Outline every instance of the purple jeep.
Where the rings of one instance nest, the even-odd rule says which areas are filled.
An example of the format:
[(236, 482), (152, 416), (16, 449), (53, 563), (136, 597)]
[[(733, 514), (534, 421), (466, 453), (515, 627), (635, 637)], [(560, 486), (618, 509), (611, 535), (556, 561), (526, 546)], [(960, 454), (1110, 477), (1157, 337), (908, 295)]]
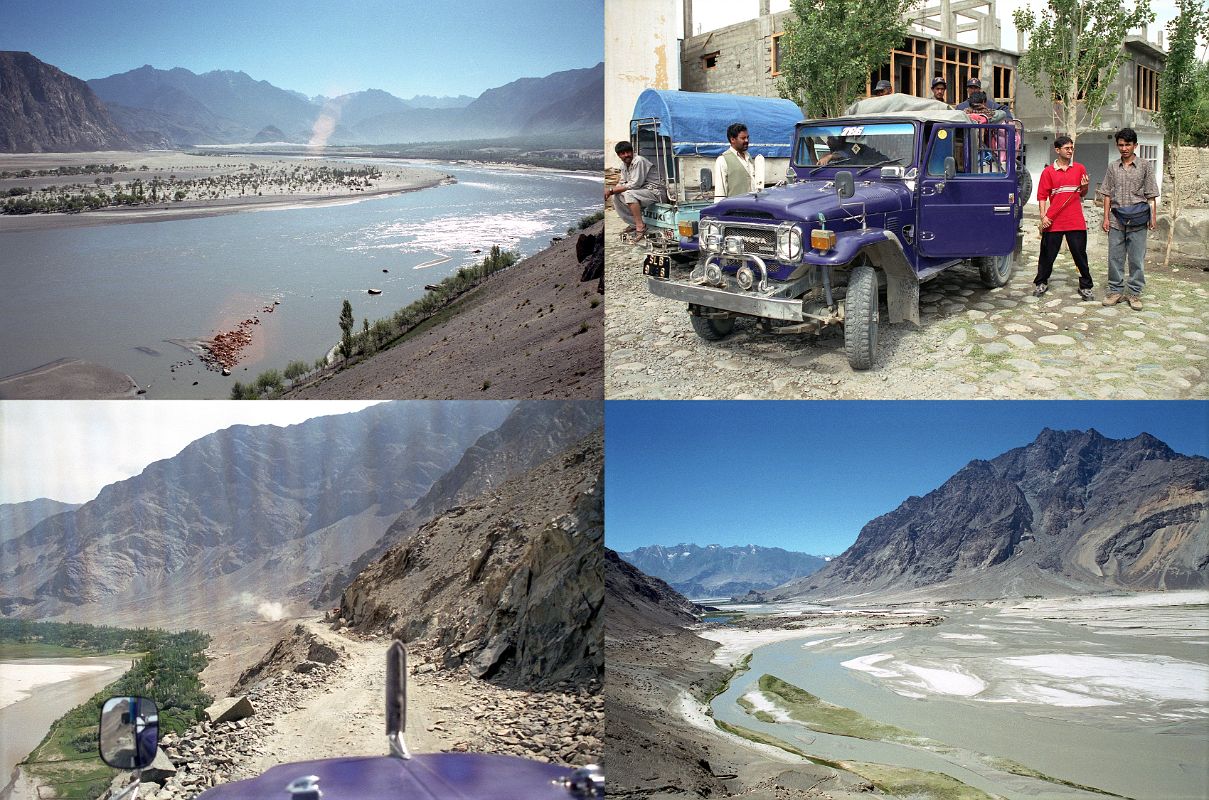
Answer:
[(757, 193), (728, 198), (702, 210), (699, 225), (699, 257), (684, 267), (667, 257), (649, 256), (643, 268), (652, 294), (687, 303), (693, 328), (705, 340), (718, 341), (731, 333), (737, 316), (757, 317), (765, 331), (781, 333), (815, 332), (829, 325), (843, 325), (847, 357), (853, 370), (873, 367), (877, 352), (880, 286), (885, 286), (889, 322), (919, 322), (919, 285), (950, 268), (971, 264), (989, 288), (1007, 284), (1022, 241), (1019, 225), (1031, 182), (1020, 160), (1016, 126), (979, 124), (939, 103), (896, 95), (890, 107), (884, 98), (857, 103), (854, 116), (798, 122), (787, 182)]

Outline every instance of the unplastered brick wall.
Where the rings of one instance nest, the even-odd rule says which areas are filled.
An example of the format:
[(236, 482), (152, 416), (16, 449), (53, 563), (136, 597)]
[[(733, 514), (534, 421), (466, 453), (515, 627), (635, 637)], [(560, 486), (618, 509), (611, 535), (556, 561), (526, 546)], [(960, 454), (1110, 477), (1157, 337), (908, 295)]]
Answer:
[(758, 18), (692, 37), (683, 43), (682, 82), (684, 90), (692, 91), (778, 97), (777, 80), (771, 73), (771, 42), (774, 31), (783, 30), (783, 18), (786, 13)]
[[(1175, 169), (1178, 170), (1183, 200), (1182, 205), (1186, 207), (1209, 207), (1209, 148), (1202, 148), (1186, 146), (1181, 148)], [(1172, 175), (1172, 163), (1168, 159), (1163, 195), (1167, 196)]]

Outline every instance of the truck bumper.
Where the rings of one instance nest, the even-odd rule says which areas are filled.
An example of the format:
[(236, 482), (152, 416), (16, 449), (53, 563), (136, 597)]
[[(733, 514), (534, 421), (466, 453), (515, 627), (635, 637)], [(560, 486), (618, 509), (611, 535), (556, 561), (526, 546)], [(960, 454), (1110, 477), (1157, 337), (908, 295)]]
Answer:
[(654, 295), (691, 304), (757, 317), (794, 322), (804, 322), (808, 319), (803, 313), (802, 299), (769, 298), (749, 293), (741, 294), (717, 287), (703, 286), (672, 280), (665, 280), (648, 277), (648, 290)]

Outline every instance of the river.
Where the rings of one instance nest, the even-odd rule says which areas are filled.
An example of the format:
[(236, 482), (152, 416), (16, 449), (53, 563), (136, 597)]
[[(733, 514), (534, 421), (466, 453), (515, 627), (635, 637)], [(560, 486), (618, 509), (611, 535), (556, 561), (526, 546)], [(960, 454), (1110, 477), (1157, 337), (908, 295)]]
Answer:
[[(455, 175), (457, 183), (396, 195), (333, 204), (237, 213), (194, 219), (0, 233), (0, 318), (3, 322), (0, 376), (18, 373), (61, 358), (78, 358), (128, 373), (151, 398), (226, 398), (235, 380), (249, 381), (268, 368), (282, 369), (293, 359), (311, 364), (338, 340), (341, 303), (350, 299), (357, 322), (385, 317), (422, 295), (425, 287), (480, 259), (494, 244), (529, 255), (544, 248), (584, 216), (600, 210), (602, 178), (597, 174), (419, 161), (420, 165)], [(205, 369), (187, 346), (254, 317), (253, 340), (231, 378)], [(387, 165), (407, 166), (418, 162), (386, 161)], [(368, 288), (382, 289), (380, 295), (368, 296)]]
[(56, 720), (68, 711), (87, 700), (130, 668), (130, 658), (89, 657), (83, 658), (24, 659), (0, 661), (0, 681), (4, 686), (0, 699), (0, 785), (8, 783), (16, 764), (23, 760), (41, 741)]
[[(1203, 604), (1183, 607), (1103, 607), (1079, 616), (1066, 609), (973, 608), (940, 610), (948, 618), (938, 626), (810, 635), (769, 644), (754, 651), (750, 669), (712, 702), (716, 718), (768, 733), (827, 759), (877, 762), (942, 772), (984, 790), (1012, 798), (1093, 797), (1091, 793), (1002, 771), (984, 756), (1010, 759), (1051, 777), (1136, 798), (1204, 798), (1209, 790), (1209, 665)], [(782, 716), (779, 722), (759, 721), (736, 703), (741, 696), (776, 714), (754, 684), (767, 672), (828, 701), (933, 740), (930, 747), (823, 734)]]

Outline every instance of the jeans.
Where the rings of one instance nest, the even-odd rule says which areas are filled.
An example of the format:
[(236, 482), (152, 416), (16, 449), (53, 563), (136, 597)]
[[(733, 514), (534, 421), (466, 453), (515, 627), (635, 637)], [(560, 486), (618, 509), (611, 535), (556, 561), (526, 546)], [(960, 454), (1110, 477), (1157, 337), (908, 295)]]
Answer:
[[(1139, 297), (1146, 283), (1143, 268), (1147, 239), (1147, 228), (1143, 228), (1126, 231), (1118, 228), (1109, 228), (1108, 272), (1108, 293), (1128, 293)], [(1127, 282), (1123, 277), (1127, 259), (1129, 271)]]

